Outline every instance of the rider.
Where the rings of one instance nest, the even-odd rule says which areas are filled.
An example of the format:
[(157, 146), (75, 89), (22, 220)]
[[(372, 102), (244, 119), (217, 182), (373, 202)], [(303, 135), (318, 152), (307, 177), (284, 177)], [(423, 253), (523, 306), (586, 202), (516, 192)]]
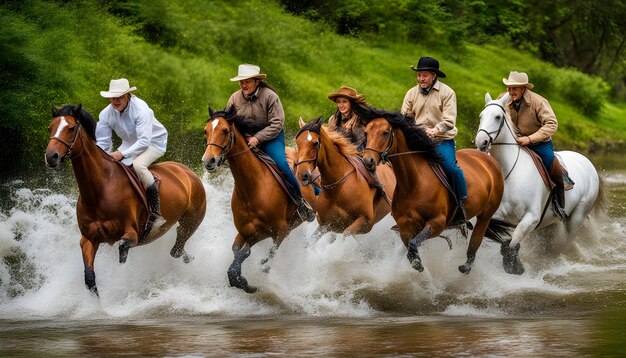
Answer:
[(335, 93), (328, 94), (329, 99), (337, 104), (337, 111), (328, 119), (329, 127), (341, 133), (352, 141), (357, 147), (360, 152), (365, 148), (366, 141), (365, 132), (365, 124), (352, 109), (355, 106), (368, 106), (363, 95), (358, 93), (354, 88), (343, 86)]
[(465, 209), (465, 203), (467, 199), (467, 186), (463, 172), (457, 163), (455, 153), (455, 137), (457, 133), (456, 122), (457, 108), (455, 91), (438, 79), (447, 77), (440, 69), (438, 60), (431, 57), (420, 57), (416, 68), (411, 65), (411, 69), (417, 72), (418, 85), (408, 90), (403, 101), (401, 112), (415, 118), (415, 123), (426, 127), (426, 133), (432, 139), (441, 141), (436, 148), (441, 160), (442, 166), (451, 183), (464, 219), (468, 219)]
[[(523, 72), (511, 71), (508, 78), (503, 78), (503, 82), (507, 87), (507, 91), (510, 96), (505, 105), (505, 110), (515, 126), (518, 134), (517, 142), (522, 146), (526, 146), (538, 154), (549, 173), (551, 178), (556, 185), (555, 192), (558, 206), (555, 211), (563, 220), (567, 216), (563, 210), (565, 184), (569, 190), (574, 185), (568, 177), (564, 184), (564, 176), (559, 165), (553, 165), (555, 157), (551, 136), (556, 132), (558, 125), (556, 117), (548, 101), (538, 94), (531, 91), (534, 86), (529, 80), (528, 75)], [(499, 96), (503, 97), (504, 93)]]
[[(145, 189), (151, 212), (148, 219), (147, 227), (155, 229), (161, 226), (165, 221), (161, 214), (158, 188), (152, 173), (148, 170), (148, 166), (163, 155), (166, 149), (168, 133), (164, 126), (156, 119), (152, 110), (145, 101), (130, 93), (138, 88), (129, 86), (129, 81), (125, 78), (110, 80), (109, 90), (100, 92), (101, 96), (110, 100), (110, 104), (100, 112), (96, 130), (96, 144), (105, 151), (114, 159), (122, 162), (127, 165), (132, 164), (135, 171)], [(112, 152), (112, 134), (113, 130), (123, 141), (118, 148)]]
[(258, 147), (272, 158), (290, 186), (298, 201), (297, 212), (303, 220), (310, 221), (315, 220), (315, 213), (303, 197), (296, 177), (290, 169), (286, 159), (284, 137), (284, 111), (279, 97), (273, 88), (263, 81), (267, 75), (260, 73), (260, 67), (252, 64), (241, 64), (238, 68), (238, 76), (229, 79), (234, 82), (239, 82), (240, 91), (234, 92), (229, 98), (227, 107), (234, 107), (239, 115), (265, 125), (263, 129), (253, 134), (245, 137), (247, 143), (250, 148)]

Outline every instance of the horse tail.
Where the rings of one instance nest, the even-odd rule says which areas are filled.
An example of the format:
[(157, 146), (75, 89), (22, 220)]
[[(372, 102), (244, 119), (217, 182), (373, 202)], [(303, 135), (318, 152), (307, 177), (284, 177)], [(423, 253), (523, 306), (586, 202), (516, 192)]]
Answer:
[(599, 187), (598, 194), (591, 208), (591, 212), (595, 215), (601, 215), (607, 208), (609, 204), (609, 199), (606, 190), (606, 181), (603, 176), (599, 176)]
[(486, 237), (502, 244), (506, 241), (506, 238), (511, 238), (511, 229), (515, 228), (515, 225), (505, 222), (501, 220), (495, 219), (492, 218), (489, 223), (486, 231), (485, 236)]

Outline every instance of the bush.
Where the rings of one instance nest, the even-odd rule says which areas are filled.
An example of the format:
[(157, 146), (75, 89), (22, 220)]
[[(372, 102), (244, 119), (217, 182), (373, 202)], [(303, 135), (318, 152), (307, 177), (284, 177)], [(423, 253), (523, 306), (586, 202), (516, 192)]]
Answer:
[(605, 81), (598, 77), (591, 77), (573, 69), (562, 69), (557, 72), (556, 81), (557, 87), (561, 93), (561, 95), (575, 107), (581, 110), (583, 114), (589, 117), (596, 118), (600, 114), (610, 90), (610, 86)]

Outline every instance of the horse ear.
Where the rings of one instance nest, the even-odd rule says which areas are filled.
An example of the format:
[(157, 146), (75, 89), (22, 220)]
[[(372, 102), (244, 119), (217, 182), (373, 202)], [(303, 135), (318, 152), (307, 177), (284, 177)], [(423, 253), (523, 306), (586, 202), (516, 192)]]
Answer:
[(506, 92), (502, 97), (499, 102), (501, 106), (504, 106), (508, 100), (510, 96), (508, 92)]
[(52, 112), (53, 116), (55, 112), (59, 110), (58, 109), (57, 107), (53, 105), (51, 108)]
[(303, 128), (305, 125), (306, 124), (303, 119), (301, 115), (299, 117), (299, 128)]
[(485, 95), (485, 103), (487, 104), (491, 102), (492, 100), (492, 99), (489, 92), (488, 91)]
[(316, 119), (313, 123), (315, 125), (319, 127), (321, 127), (321, 126), (323, 122), (323, 118), (321, 115), (320, 117)]
[(75, 109), (77, 116), (80, 116), (82, 108), (82, 104), (83, 103), (79, 104), (75, 107)]
[(210, 117), (212, 117), (214, 112), (209, 103), (208, 106), (208, 113)]

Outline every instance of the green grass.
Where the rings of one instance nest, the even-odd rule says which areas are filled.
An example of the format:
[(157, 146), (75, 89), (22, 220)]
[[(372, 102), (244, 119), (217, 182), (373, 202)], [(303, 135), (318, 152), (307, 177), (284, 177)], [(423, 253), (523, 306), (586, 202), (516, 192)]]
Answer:
[(482, 46), (469, 45), (463, 50), (436, 48), (384, 38), (356, 39), (337, 35), (324, 25), (286, 14), (274, 1), (251, 0), (246, 2), (187, 0), (177, 2), (159, 1), (114, 2), (130, 12), (123, 18), (108, 12), (104, 1), (88, 0), (66, 2), (28, 0), (0, 5), (0, 47), (6, 55), (1, 64), (6, 75), (0, 82), (4, 114), (0, 122), (0, 127), (14, 128), (20, 134), (18, 152), (28, 165), (40, 165), (39, 158), (48, 138), (47, 127), (50, 117), (50, 106), (66, 103), (81, 103), (95, 116), (109, 103), (99, 95), (112, 78), (126, 77), (138, 88), (137, 95), (146, 100), (171, 133), (167, 157), (194, 166), (201, 156), (200, 132), (207, 117), (207, 106), (222, 110), (232, 92), (238, 90), (238, 84), (228, 80), (236, 74), (238, 64), (247, 62), (260, 65), (269, 82), (279, 93), (286, 113), (287, 141), (292, 145), (299, 115), (306, 119), (331, 116), (335, 108), (326, 96), (343, 85), (355, 87), (374, 107), (399, 110), (406, 90), (415, 85), (415, 73), (408, 67), (424, 55), (437, 57), (448, 76), (445, 80), (458, 94), (458, 147), (472, 147), (486, 91), (494, 97), (505, 90), (502, 80), (510, 70), (527, 71), (538, 92), (550, 100), (560, 124), (554, 141), (558, 149), (573, 148), (585, 151), (620, 142), (626, 137), (626, 104), (607, 102), (595, 118), (586, 116), (566, 90), (576, 85), (601, 93), (596, 80), (569, 69), (559, 69), (528, 54), (493, 44)]

